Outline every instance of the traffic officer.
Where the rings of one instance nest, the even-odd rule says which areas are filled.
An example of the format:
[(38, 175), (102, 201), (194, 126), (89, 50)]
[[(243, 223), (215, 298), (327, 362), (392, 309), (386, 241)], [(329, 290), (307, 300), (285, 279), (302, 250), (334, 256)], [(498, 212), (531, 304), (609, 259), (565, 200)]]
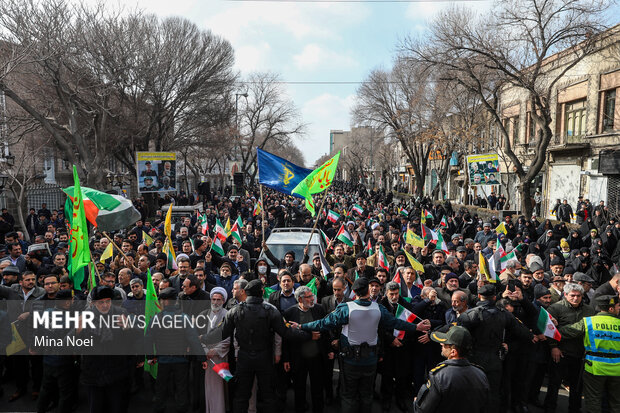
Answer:
[(611, 412), (620, 412), (620, 366), (620, 301), (618, 296), (604, 295), (596, 298), (595, 302), (599, 313), (594, 316), (586, 317), (575, 323), (559, 329), (562, 337), (568, 339), (583, 336), (586, 353), (583, 380), (586, 409), (589, 413), (602, 412), (602, 402), (604, 395), (606, 395)]
[(472, 342), (472, 336), (466, 328), (454, 325), (447, 333), (435, 332), (431, 333), (430, 338), (441, 345), (441, 355), (447, 359), (429, 371), (427, 384), (422, 386), (415, 401), (414, 408), (416, 413), (466, 412), (477, 413), (482, 412), (487, 402), (489, 394), (489, 383), (483, 370), (479, 367), (470, 363), (466, 358), (471, 350)]
[(251, 280), (245, 288), (247, 299), (235, 306), (225, 315), (222, 338), (230, 337), (234, 334), (239, 346), (235, 375), (237, 380), (236, 390), (233, 402), (233, 413), (247, 413), (253, 385), (255, 378), (258, 384), (258, 397), (257, 410), (261, 413), (272, 412), (276, 410), (275, 401), (275, 376), (273, 346), (274, 332), (290, 340), (303, 340), (312, 338), (309, 333), (287, 328), (279, 311), (272, 305), (263, 301), (263, 283), (259, 280)]
[(309, 331), (329, 330), (343, 326), (339, 341), (340, 354), (339, 363), (343, 377), (343, 388), (341, 398), (341, 407), (343, 413), (370, 413), (373, 397), (373, 389), (378, 359), (377, 353), (378, 335), (378, 327), (391, 331), (395, 329), (408, 332), (421, 331), (427, 331), (430, 327), (430, 322), (426, 320), (410, 323), (396, 318), (383, 306), (375, 302), (370, 301), (369, 282), (367, 278), (361, 277), (354, 281), (352, 288), (357, 298), (357, 300), (341, 304), (331, 313), (322, 319), (300, 325), (301, 329)]
[(479, 301), (476, 306), (461, 314), (457, 320), (457, 324), (467, 328), (472, 335), (474, 344), (471, 361), (484, 369), (490, 386), (489, 398), (486, 411), (494, 413), (501, 411), (500, 406), (500, 393), (502, 373), (502, 364), (507, 346), (505, 338), (507, 333), (515, 340), (532, 340), (531, 334), (527, 328), (522, 324), (509, 312), (495, 306), (496, 289), (493, 284), (482, 285), (478, 290)]

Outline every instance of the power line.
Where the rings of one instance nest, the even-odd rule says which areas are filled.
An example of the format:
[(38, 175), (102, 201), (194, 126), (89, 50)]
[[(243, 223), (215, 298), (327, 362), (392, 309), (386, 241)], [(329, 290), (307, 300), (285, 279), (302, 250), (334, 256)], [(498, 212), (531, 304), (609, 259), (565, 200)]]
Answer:
[[(222, 0), (228, 2), (269, 2), (292, 3), (408, 3), (429, 2), (429, 0)], [(478, 2), (489, 1), (487, 0), (434, 0), (433, 3), (460, 2)]]

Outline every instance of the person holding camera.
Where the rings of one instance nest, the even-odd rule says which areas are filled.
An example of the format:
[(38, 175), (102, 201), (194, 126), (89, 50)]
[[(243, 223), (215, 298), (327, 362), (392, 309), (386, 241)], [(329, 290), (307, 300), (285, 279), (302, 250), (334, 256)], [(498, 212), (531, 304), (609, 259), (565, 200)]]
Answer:
[(478, 288), (478, 295), (479, 301), (476, 306), (461, 314), (457, 320), (457, 325), (467, 328), (472, 335), (474, 344), (471, 359), (472, 363), (481, 366), (485, 371), (490, 387), (489, 397), (486, 411), (495, 413), (501, 411), (500, 404), (500, 390), (502, 375), (502, 362), (506, 352), (511, 350), (505, 346), (505, 335), (509, 334), (517, 340), (531, 340), (532, 336), (529, 330), (522, 324), (509, 312), (497, 307), (495, 302), (496, 292), (495, 285), (487, 284)]

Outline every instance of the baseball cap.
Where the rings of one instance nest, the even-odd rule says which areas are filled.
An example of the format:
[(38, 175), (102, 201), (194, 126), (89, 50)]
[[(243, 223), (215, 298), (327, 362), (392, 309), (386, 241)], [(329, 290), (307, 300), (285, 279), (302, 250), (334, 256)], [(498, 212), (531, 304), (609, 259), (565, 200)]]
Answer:
[(619, 296), (617, 295), (603, 295), (596, 298), (595, 301), (598, 306), (604, 307), (616, 305), (619, 301)]
[(454, 326), (449, 329), (447, 333), (443, 333), (438, 331), (431, 333), (430, 338), (434, 341), (441, 344), (455, 345), (459, 347), (471, 347), (472, 343), (472, 337), (469, 331), (465, 327), (459, 326)]

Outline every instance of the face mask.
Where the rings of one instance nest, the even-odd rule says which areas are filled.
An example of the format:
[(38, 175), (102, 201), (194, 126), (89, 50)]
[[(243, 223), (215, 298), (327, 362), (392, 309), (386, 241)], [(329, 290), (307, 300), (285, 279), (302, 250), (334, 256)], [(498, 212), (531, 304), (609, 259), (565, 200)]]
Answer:
[(267, 270), (267, 266), (258, 266), (257, 269), (260, 274), (265, 274)]

